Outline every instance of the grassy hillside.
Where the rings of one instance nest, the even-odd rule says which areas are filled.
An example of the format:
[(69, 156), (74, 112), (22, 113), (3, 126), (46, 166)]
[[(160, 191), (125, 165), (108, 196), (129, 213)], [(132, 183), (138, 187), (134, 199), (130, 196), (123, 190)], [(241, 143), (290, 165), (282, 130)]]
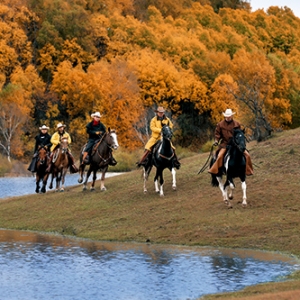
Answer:
[[(153, 169), (148, 184), (148, 195), (143, 193), (142, 171), (138, 170), (106, 180), (107, 192), (100, 192), (98, 182), (96, 192), (82, 191), (82, 186), (68, 187), (64, 193), (48, 192), (42, 195), (33, 195), (4, 200), (0, 202), (0, 227), (5, 228), (53, 232), (100, 240), (132, 241), (188, 245), (204, 245), (258, 249), (277, 251), (296, 255), (300, 257), (300, 224), (299, 220), (300, 210), (299, 188), (300, 168), (300, 129), (277, 133), (268, 140), (258, 144), (254, 141), (248, 145), (255, 168), (255, 175), (247, 178), (247, 186), (248, 208), (242, 208), (241, 203), (242, 195), (239, 180), (235, 180), (236, 191), (232, 209), (228, 209), (223, 203), (220, 190), (210, 186), (210, 175), (206, 172), (196, 175), (207, 159), (208, 153), (196, 155), (182, 160), (182, 167), (177, 173), (177, 192), (171, 189), (171, 173), (165, 170), (165, 198), (155, 193), (152, 179), (154, 175)], [(249, 290), (242, 296), (260, 293), (268, 293), (297, 289), (300, 285), (300, 281), (291, 281), (287, 283), (255, 287)]]

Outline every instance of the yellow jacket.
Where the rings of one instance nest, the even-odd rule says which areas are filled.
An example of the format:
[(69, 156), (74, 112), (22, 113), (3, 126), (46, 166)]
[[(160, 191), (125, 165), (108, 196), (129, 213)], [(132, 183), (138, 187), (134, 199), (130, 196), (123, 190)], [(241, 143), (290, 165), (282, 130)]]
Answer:
[(165, 116), (163, 120), (162, 121), (157, 119), (157, 116), (153, 117), (150, 123), (150, 128), (152, 132), (152, 134), (151, 136), (156, 139), (162, 138), (161, 137), (162, 124), (164, 125), (168, 125), (171, 129), (173, 128), (173, 124), (169, 118)]
[(60, 144), (61, 139), (63, 138), (67, 138), (68, 140), (68, 144), (71, 144), (71, 139), (70, 135), (66, 132), (65, 132), (61, 135), (60, 136), (59, 132), (56, 132), (52, 135), (51, 140), (52, 145), (51, 149), (51, 153), (53, 151), (58, 144)]

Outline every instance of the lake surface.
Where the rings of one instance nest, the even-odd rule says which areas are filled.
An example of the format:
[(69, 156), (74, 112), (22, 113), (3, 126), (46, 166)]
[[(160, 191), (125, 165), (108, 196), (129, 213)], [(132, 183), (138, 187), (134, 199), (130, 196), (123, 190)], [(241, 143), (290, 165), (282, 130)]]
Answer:
[[(20, 196), (30, 194), (34, 194), (36, 185), (35, 180), (35, 176), (28, 177), (0, 177), (0, 199), (9, 197)], [(79, 176), (78, 174), (67, 174), (65, 180), (65, 187), (73, 186), (76, 185), (80, 185), (77, 180), (78, 180)], [(106, 178), (116, 176), (122, 174), (122, 173), (107, 172), (106, 174)], [(50, 181), (48, 179), (47, 191), (52, 191), (48, 188)], [(92, 182), (92, 177), (91, 175), (88, 182)], [(100, 179), (101, 174), (97, 174), (97, 178)], [(55, 180), (54, 185), (53, 191), (55, 188)]]
[(277, 254), (256, 251), (170, 246), (127, 243), (96, 242), (80, 239), (70, 239), (66, 237), (28, 232), (9, 230), (0, 230), (0, 300), (18, 299), (27, 300), (41, 299), (80, 300), (88, 299), (141, 300), (188, 300), (196, 299), (206, 294), (235, 291), (251, 285), (272, 281), (280, 281), (288, 274), (300, 268), (298, 262), (288, 257)]

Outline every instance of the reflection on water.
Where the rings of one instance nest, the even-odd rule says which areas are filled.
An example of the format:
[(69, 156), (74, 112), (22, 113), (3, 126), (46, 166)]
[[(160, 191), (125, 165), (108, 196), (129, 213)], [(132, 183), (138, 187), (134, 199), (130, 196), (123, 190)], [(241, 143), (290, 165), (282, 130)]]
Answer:
[(24, 232), (0, 230), (0, 273), (1, 299), (20, 299), (24, 300), (43, 299), (88, 299), (153, 300), (196, 299), (206, 294), (238, 290), (247, 286), (269, 281), (277, 281), (299, 267), (296, 262), (287, 257), (263, 252), (181, 247), (171, 246), (101, 242), (97, 242)]
[[(6, 177), (0, 178), (0, 199), (3, 198), (33, 194), (35, 193), (36, 184), (35, 177), (31, 176), (32, 177)], [(77, 174), (67, 174), (65, 180), (65, 187), (73, 186), (75, 185), (79, 185), (77, 179), (78, 181), (79, 175)], [(110, 172), (106, 173), (106, 178), (107, 178), (122, 174), (123, 173), (117, 173)], [(47, 191), (51, 191), (48, 187), (50, 183), (50, 177), (47, 186)], [(90, 183), (92, 180), (92, 176), (90, 176), (89, 181)], [(100, 176), (98, 173), (98, 179)], [(55, 186), (55, 180), (54, 182), (54, 188)]]

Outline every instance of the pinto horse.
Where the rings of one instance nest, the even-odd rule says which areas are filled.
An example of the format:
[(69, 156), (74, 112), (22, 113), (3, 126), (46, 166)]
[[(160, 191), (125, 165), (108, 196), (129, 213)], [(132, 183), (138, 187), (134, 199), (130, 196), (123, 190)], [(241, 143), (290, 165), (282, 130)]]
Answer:
[[(35, 192), (38, 193), (41, 191), (41, 193), (45, 193), (46, 191), (46, 187), (49, 174), (46, 171), (46, 170), (48, 163), (48, 152), (45, 146), (39, 146), (38, 149), (37, 159), (36, 168), (36, 188)], [(42, 181), (42, 187), (40, 191), (40, 188), (40, 181)]]
[(52, 163), (53, 163), (51, 173), (51, 181), (49, 187), (51, 190), (53, 187), (53, 183), (54, 177), (56, 180), (56, 192), (59, 191), (63, 192), (64, 190), (65, 177), (68, 169), (69, 163), (68, 152), (68, 140), (67, 138), (63, 138), (58, 146), (54, 149), (54, 153)]
[[(235, 178), (240, 178), (243, 195), (242, 204), (243, 208), (247, 206), (246, 188), (246, 160), (244, 154), (245, 149), (246, 151), (246, 141), (245, 134), (244, 130), (238, 129), (234, 129), (233, 136), (229, 142), (227, 146), (227, 151), (224, 158), (224, 162), (223, 167), (219, 169), (218, 175), (211, 174), (211, 180), (212, 186), (219, 186), (222, 193), (223, 199), (226, 205), (230, 208), (232, 207), (230, 200), (233, 199), (233, 190), (235, 187), (233, 180)], [(222, 176), (224, 173), (226, 176), (226, 180), (224, 184), (222, 182)], [(214, 163), (215, 159), (214, 156), (211, 161), (210, 166)]]
[(157, 142), (153, 147), (152, 155), (148, 163), (144, 167), (144, 193), (147, 193), (146, 182), (150, 174), (152, 167), (155, 166), (156, 168), (156, 173), (154, 178), (155, 190), (160, 196), (164, 196), (163, 186), (164, 182), (163, 173), (164, 169), (168, 168), (172, 174), (172, 186), (173, 190), (176, 190), (176, 171), (174, 167), (174, 163), (175, 153), (173, 147), (172, 149), (171, 141), (173, 134), (171, 128), (166, 125), (162, 127), (162, 140)]
[(99, 169), (102, 172), (100, 184), (100, 190), (105, 192), (106, 188), (104, 184), (105, 176), (108, 169), (109, 160), (111, 159), (112, 155), (112, 149), (117, 150), (119, 146), (116, 131), (109, 128), (108, 127), (108, 131), (104, 133), (101, 139), (97, 142), (93, 148), (92, 153), (90, 159), (90, 165), (86, 175), (85, 181), (83, 183), (83, 175), (85, 167), (85, 164), (82, 164), (83, 153), (85, 146), (81, 149), (80, 162), (79, 173), (80, 177), (77, 182), (84, 184), (83, 190), (87, 190), (87, 183), (90, 175), (93, 171), (93, 179), (90, 190), (92, 191), (95, 190), (95, 182), (97, 178), (96, 174)]

